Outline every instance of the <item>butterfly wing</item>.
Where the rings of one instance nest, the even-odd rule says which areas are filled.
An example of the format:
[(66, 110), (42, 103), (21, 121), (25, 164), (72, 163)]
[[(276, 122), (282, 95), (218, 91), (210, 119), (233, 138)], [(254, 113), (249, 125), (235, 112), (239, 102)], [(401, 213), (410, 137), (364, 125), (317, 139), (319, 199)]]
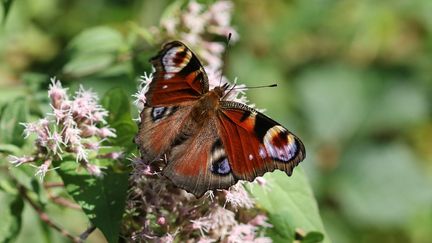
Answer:
[(291, 175), (294, 167), (298, 165), (305, 157), (305, 149), (303, 144), (299, 138), (275, 121), (261, 113), (243, 104), (230, 101), (220, 101), (221, 108), (218, 114), (218, 125), (220, 134), (228, 156), (233, 176), (237, 179), (252, 181), (255, 177), (260, 176), (267, 172), (277, 169), (285, 171), (289, 175)]
[(201, 64), (198, 59), (187, 46), (177, 40), (164, 45), (161, 51), (154, 57), (150, 60), (155, 68), (154, 76), (147, 91), (145, 108), (141, 113), (141, 122), (138, 134), (135, 139), (136, 144), (140, 147), (142, 157), (146, 160), (150, 162), (160, 157), (170, 149), (178, 136), (181, 135), (184, 124), (187, 122), (192, 107), (201, 96), (208, 91), (208, 81), (207, 76)]
[(175, 139), (181, 134), (192, 108), (189, 102), (184, 102), (180, 105), (160, 107), (145, 107), (141, 114), (141, 122), (138, 134), (135, 138), (135, 143), (139, 145), (142, 158), (146, 161), (151, 162), (159, 158), (171, 148), (176, 143)]
[(176, 145), (172, 147), (168, 155), (168, 164), (162, 172), (178, 186), (199, 197), (209, 190), (228, 188), (239, 180), (245, 180), (252, 181), (255, 177), (260, 176), (269, 171), (280, 169), (291, 175), (294, 167), (305, 158), (305, 150), (303, 144), (297, 137), (272, 119), (245, 105), (236, 102), (222, 101), (218, 114), (208, 119), (203, 126), (197, 126), (196, 122), (191, 119), (185, 126), (186, 133), (180, 139), (176, 139)]
[(185, 133), (176, 140), (177, 142), (172, 148), (168, 154), (168, 164), (164, 169), (162, 173), (178, 186), (193, 194), (198, 197), (202, 196), (206, 191), (216, 189), (227, 188), (232, 185), (237, 181), (232, 175), (227, 156), (216, 126), (217, 121), (215, 117), (210, 117), (203, 126), (196, 127), (196, 122), (192, 121), (183, 130)]
[(148, 106), (165, 106), (174, 105), (186, 101), (196, 100), (203, 94), (209, 91), (208, 79), (203, 67), (194, 53), (184, 44), (178, 41), (174, 41), (166, 44), (158, 54), (150, 60), (155, 68), (154, 78), (153, 78), (146, 96)]

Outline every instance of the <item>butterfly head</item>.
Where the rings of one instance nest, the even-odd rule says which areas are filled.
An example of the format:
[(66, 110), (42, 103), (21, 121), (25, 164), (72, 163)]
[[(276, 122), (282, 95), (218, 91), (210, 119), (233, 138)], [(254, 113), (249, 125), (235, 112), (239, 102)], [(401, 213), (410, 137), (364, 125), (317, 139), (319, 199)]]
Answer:
[(221, 86), (216, 86), (213, 90), (213, 92), (217, 95), (219, 99), (222, 99), (226, 94), (227, 89), (228, 91), (229, 86), (229, 85), (230, 84), (226, 83)]

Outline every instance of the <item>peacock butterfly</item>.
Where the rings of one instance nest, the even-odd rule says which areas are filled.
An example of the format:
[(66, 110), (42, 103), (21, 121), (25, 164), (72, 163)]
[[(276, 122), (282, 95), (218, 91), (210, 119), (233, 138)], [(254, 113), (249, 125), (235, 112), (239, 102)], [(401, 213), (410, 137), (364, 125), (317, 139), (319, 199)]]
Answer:
[(161, 51), (149, 61), (155, 66), (155, 72), (146, 95), (146, 104), (140, 115), (141, 121), (135, 141), (139, 148), (143, 159), (150, 162), (165, 157), (167, 166), (161, 171), (163, 175), (169, 178), (174, 184), (199, 197), (209, 190), (228, 188), (239, 180), (253, 181), (256, 177), (276, 169), (283, 170), (290, 176), (293, 170), (305, 157), (305, 148), (300, 139), (281, 125), (267, 116), (244, 104), (233, 101), (226, 100), (229, 85), (225, 84), (210, 90), (207, 74), (197, 57), (186, 45), (178, 41), (173, 41), (164, 45)]

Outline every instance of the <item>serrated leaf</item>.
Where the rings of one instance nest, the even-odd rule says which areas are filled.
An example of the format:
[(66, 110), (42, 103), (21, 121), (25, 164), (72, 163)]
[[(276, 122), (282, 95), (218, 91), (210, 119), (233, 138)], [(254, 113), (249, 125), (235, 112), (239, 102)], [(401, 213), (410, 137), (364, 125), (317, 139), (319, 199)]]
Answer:
[[(264, 176), (268, 182), (268, 187), (253, 185), (250, 191), (255, 198), (259, 206), (266, 210), (268, 213), (270, 221), (273, 226), (269, 231), (269, 234), (275, 242), (293, 242), (296, 229), (301, 229), (307, 233), (312, 232), (321, 232), (325, 234), (324, 227), (321, 220), (316, 201), (309, 184), (301, 167), (295, 169), (292, 177), (289, 177), (284, 173), (277, 171), (273, 173), (269, 173)], [(327, 236), (324, 242), (330, 242)]]
[(108, 91), (103, 97), (101, 102), (104, 107), (109, 111), (109, 115), (107, 119), (108, 123), (116, 130), (117, 138), (113, 139), (113, 144), (115, 145), (122, 146), (128, 148), (134, 147), (132, 140), (137, 132), (137, 126), (133, 120), (131, 114), (129, 97), (123, 89), (119, 88), (115, 88)]
[(23, 200), (20, 195), (7, 194), (0, 192), (0, 197), (2, 204), (0, 208), (0, 216), (1, 220), (0, 227), (0, 242), (11, 242), (17, 237), (19, 232), (20, 232), (21, 226), (22, 221), (21, 216), (24, 206)]
[(27, 122), (28, 108), (28, 104), (24, 99), (20, 98), (14, 101), (7, 104), (4, 110), (0, 119), (0, 143), (8, 144), (12, 144), (18, 146), (24, 145), (24, 139), (23, 135), (24, 127), (18, 123)]
[(66, 190), (82, 208), (92, 224), (99, 228), (109, 242), (118, 242), (121, 221), (124, 209), (128, 185), (128, 172), (113, 171), (111, 167), (103, 170), (104, 176), (100, 177), (91, 176), (84, 170), (77, 171), (77, 163), (74, 161), (64, 161), (55, 164), (60, 168), (56, 170), (64, 182)]

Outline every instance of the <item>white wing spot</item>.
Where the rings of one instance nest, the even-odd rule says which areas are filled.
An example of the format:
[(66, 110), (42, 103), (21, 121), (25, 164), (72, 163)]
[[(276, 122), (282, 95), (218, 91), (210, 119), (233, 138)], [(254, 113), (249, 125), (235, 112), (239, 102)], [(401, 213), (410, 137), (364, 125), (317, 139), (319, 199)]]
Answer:
[(249, 160), (253, 160), (253, 155), (251, 154), (249, 154)]
[(172, 73), (166, 73), (164, 76), (165, 79), (170, 79), (175, 75)]
[(267, 154), (265, 150), (261, 145), (259, 149), (259, 154), (262, 159), (265, 159), (267, 156)]
[(165, 85), (161, 88), (164, 89), (168, 88), (168, 85)]
[[(167, 51), (163, 57), (162, 58), (162, 63), (164, 68), (166, 72), (164, 76), (165, 79), (169, 79), (173, 77), (174, 77), (175, 74), (179, 72), (189, 63), (190, 59), (192, 56), (191, 52), (180, 46), (181, 47), (174, 47)], [(176, 57), (177, 53), (182, 52), (184, 51), (188, 52), (184, 58), (183, 62), (177, 64), (173, 61)]]

